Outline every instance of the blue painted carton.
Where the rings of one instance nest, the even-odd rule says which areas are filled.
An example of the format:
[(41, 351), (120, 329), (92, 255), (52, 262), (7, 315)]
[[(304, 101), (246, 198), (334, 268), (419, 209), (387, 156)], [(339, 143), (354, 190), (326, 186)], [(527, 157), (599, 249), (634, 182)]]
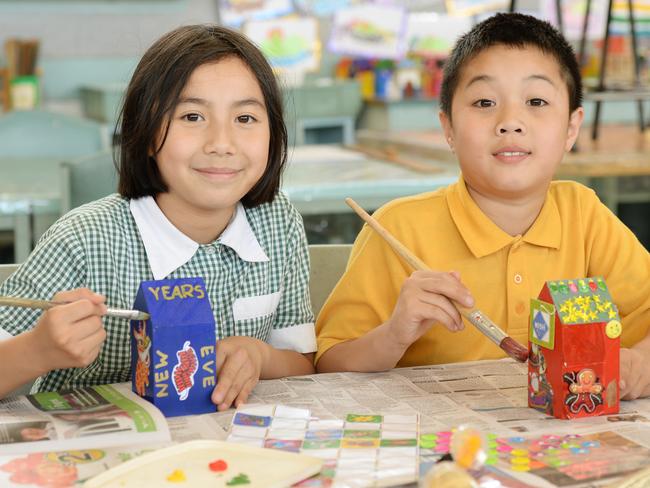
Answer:
[(166, 417), (214, 412), (216, 408), (209, 398), (216, 385), (216, 341), (214, 317), (202, 277), (141, 282), (133, 308), (149, 313), (150, 319), (143, 321), (131, 321), (131, 362), (133, 391), (158, 407)]

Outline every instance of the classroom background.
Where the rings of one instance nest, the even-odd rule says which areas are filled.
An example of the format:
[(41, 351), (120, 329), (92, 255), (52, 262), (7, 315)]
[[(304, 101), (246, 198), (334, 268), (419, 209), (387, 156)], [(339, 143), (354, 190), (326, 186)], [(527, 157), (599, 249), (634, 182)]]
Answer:
[(575, 151), (567, 156), (556, 177), (581, 181), (595, 189), (603, 201), (634, 231), (644, 245), (650, 249), (650, 124), (650, 0), (632, 0), (632, 16), (627, 1), (567, 0), (401, 0), (230, 0), (0, 0), (0, 263), (22, 262), (46, 228), (70, 208), (113, 192), (117, 183), (111, 153), (120, 136), (113, 131), (123, 91), (140, 56), (162, 34), (182, 24), (216, 22), (242, 31), (261, 47), (275, 68), (283, 86), (290, 142), (289, 161), (282, 188), (304, 217), (309, 243), (351, 243), (362, 224), (343, 201), (349, 195), (369, 211), (392, 199), (445, 186), (458, 178), (458, 167), (440, 132), (437, 100), (445, 57), (458, 35), (496, 11), (514, 10), (544, 18), (558, 26), (576, 48), (587, 89), (585, 100), (586, 119)]

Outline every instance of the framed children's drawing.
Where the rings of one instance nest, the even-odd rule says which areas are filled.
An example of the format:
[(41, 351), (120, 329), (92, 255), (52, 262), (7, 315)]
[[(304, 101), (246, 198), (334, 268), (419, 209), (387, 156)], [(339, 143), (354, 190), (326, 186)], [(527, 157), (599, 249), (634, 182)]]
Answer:
[(407, 16), (406, 11), (400, 7), (389, 5), (378, 5), (368, 4), (366, 5), (353, 6), (337, 11), (333, 23), (328, 46), (331, 51), (352, 56), (395, 59), (400, 58), (404, 55), (406, 47), (405, 36)]
[(258, 45), (267, 58), (274, 69), (286, 72), (302, 72), (313, 71), (319, 68), (321, 47), (319, 40), (317, 19), (310, 17), (302, 18), (284, 18), (262, 21), (255, 21), (247, 22), (243, 32), (254, 42)]
[(505, 0), (445, 0), (446, 7), (449, 14), (456, 15), (475, 15), (487, 11), (500, 9), (508, 6), (509, 2)]

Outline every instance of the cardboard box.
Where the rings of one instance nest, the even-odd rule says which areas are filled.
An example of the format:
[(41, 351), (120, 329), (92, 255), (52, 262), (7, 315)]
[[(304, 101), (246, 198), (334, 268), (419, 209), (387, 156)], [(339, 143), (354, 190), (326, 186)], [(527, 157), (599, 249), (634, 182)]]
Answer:
[(210, 398), (216, 383), (216, 341), (214, 316), (205, 288), (204, 282), (200, 277), (142, 282), (135, 301), (134, 308), (151, 314), (149, 321), (131, 321), (131, 358), (133, 391), (155, 405), (168, 417), (213, 412), (217, 409)]
[(528, 379), (528, 405), (561, 419), (566, 419), (617, 413), (619, 409), (619, 363), (621, 324), (618, 312), (602, 277), (580, 279), (548, 281), (542, 289), (537, 300), (531, 300), (530, 313)]

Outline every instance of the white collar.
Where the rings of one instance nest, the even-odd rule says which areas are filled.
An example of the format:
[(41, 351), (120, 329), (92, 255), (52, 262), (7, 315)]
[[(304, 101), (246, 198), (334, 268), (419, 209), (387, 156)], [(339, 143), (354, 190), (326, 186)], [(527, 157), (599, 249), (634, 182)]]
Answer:
[[(142, 239), (154, 279), (163, 279), (190, 260), (199, 248), (199, 244), (184, 234), (170, 222), (157, 205), (153, 197), (148, 196), (136, 199), (131, 199), (129, 206)], [(270, 261), (260, 245), (247, 219), (243, 205), (239, 202), (233, 217), (218, 239), (220, 243), (226, 245), (234, 250), (242, 260), (253, 262)]]

